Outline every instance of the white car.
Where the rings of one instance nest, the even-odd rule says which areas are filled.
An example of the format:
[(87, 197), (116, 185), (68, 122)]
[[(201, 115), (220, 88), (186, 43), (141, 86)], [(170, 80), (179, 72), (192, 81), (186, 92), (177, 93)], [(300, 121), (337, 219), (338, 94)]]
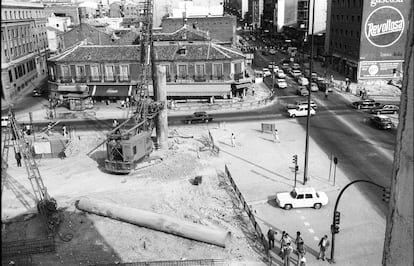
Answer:
[(310, 84), (309, 83), (308, 79), (304, 77), (300, 77), (298, 80), (298, 84), (302, 86), (306, 86)]
[(7, 116), (2, 116), (1, 119), (1, 127), (7, 127), (9, 123), (9, 117)]
[[(301, 105), (294, 109), (288, 109), (288, 113), (290, 117), (294, 117), (307, 116), (308, 112), (308, 106), (306, 105)], [(316, 111), (311, 107), (310, 111), (310, 115), (315, 115), (316, 113)]]
[(276, 74), (278, 78), (285, 78), (286, 76), (286, 75), (282, 69), (278, 69), (280, 70), (277, 70)]
[(277, 87), (281, 89), (287, 88), (287, 84), (285, 79), (278, 79), (276, 82)]
[(272, 75), (269, 69), (267, 68), (263, 68), (263, 71), (262, 69), (264, 76), (264, 77), (271, 76)]
[(328, 204), (328, 198), (325, 192), (317, 191), (311, 187), (304, 187), (300, 188), (296, 187), (290, 192), (282, 192), (276, 194), (276, 202), (278, 206), (287, 210), (294, 208), (312, 207), (316, 209), (320, 209), (323, 206)]

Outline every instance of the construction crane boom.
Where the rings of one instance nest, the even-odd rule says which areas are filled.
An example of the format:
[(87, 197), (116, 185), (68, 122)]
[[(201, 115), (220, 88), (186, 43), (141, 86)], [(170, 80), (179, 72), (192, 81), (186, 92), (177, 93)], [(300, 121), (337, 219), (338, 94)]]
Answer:
[[(10, 145), (10, 137), (11, 135), (15, 153), (20, 153), (22, 159), (33, 191), (35, 196), (37, 208), (38, 212), (46, 219), (48, 226), (51, 231), (55, 231), (56, 227), (59, 223), (59, 219), (57, 213), (57, 204), (55, 199), (51, 198), (47, 191), (47, 189), (43, 182), (39, 169), (33, 155), (29, 144), (26, 140), (24, 134), (16, 120), (14, 114), (11, 109), (8, 116), (9, 122), (3, 146), (3, 156), (2, 165), (8, 162), (3, 160), (8, 157), (8, 149)], [(8, 167), (2, 167), (4, 171)]]

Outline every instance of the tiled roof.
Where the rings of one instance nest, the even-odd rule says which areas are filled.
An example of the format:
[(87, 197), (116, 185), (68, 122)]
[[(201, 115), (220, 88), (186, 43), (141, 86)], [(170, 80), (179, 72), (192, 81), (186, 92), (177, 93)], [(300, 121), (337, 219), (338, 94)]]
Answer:
[(184, 25), (184, 26), (177, 30), (177, 31), (170, 33), (164, 33), (166, 32), (158, 33), (154, 33), (153, 36), (153, 40), (156, 41), (181, 41), (185, 40), (194, 41), (207, 41), (212, 39), (208, 36), (208, 32), (203, 31), (198, 29), (195, 29), (187, 25)]
[[(244, 58), (243, 53), (212, 43), (174, 43), (162, 42), (154, 45), (156, 61), (180, 61), (211, 60), (231, 60)], [(81, 45), (73, 49), (62, 54), (49, 59), (50, 61), (67, 62), (84, 62), (93, 61), (91, 62), (112, 61), (116, 62), (123, 61), (134, 61), (139, 62), (141, 57), (140, 49), (140, 45), (99, 45)], [(180, 49), (185, 49), (185, 54), (181, 55), (179, 52)]]

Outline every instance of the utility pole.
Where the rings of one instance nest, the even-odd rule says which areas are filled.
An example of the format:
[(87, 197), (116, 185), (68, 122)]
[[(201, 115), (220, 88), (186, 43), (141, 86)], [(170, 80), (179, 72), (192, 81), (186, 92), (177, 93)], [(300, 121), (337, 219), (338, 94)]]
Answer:
[[(309, 141), (309, 137), (310, 119), (311, 115), (310, 114), (311, 104), (310, 106), (311, 100), (311, 84), (312, 84), (311, 80), (313, 68), (313, 57), (314, 35), (314, 23), (315, 5), (315, 1), (317, 0), (313, 0), (312, 10), (312, 22), (311, 39), (310, 60), (309, 76), (308, 77), (309, 81), (308, 88), (308, 102), (307, 113), (306, 134), (305, 152), (304, 167), (304, 184), (306, 184), (308, 180), (309, 181), (308, 173)], [(308, 0), (308, 9), (311, 5), (312, 0)], [(310, 16), (308, 16), (308, 28), (309, 26), (310, 18)], [(310, 9), (309, 9), (308, 14), (310, 14)], [(308, 29), (307, 27), (307, 32), (309, 29), (309, 28)]]

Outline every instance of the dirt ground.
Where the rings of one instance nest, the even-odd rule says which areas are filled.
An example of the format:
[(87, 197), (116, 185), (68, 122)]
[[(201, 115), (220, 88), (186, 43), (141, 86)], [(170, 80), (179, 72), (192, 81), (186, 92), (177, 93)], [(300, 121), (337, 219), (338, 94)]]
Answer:
[[(227, 263), (242, 262), (260, 262), (263, 258), (260, 243), (256, 241), (250, 222), (236, 199), (227, 179), (223, 174), (224, 166), (218, 157), (208, 149), (208, 132), (205, 126), (187, 126), (176, 131), (170, 127), (169, 150), (164, 152), (155, 151), (152, 155), (163, 156), (163, 161), (156, 165), (125, 175), (112, 175), (102, 171), (105, 152), (103, 145), (89, 156), (85, 155), (105, 139), (104, 134), (95, 132), (76, 132), (70, 145), (67, 159), (37, 159), (39, 169), (44, 183), (52, 197), (56, 199), (62, 220), (56, 240), (56, 252), (32, 255), (33, 265), (76, 265), (163, 260), (220, 259)], [(75, 201), (83, 196), (103, 200), (121, 205), (167, 215), (195, 223), (226, 230), (232, 233), (224, 248), (188, 239), (80, 211), (75, 208)], [(3, 226), (2, 241), (44, 238), (46, 230), (43, 221), (36, 215), (33, 193), (24, 168), (17, 168), (12, 150), (9, 156), (8, 178), (2, 196), (2, 221), (7, 221)], [(202, 183), (198, 186), (191, 183), (195, 176), (202, 176)], [(69, 242), (62, 241), (60, 237), (69, 234), (74, 236)], [(197, 155), (198, 148), (202, 151)]]

